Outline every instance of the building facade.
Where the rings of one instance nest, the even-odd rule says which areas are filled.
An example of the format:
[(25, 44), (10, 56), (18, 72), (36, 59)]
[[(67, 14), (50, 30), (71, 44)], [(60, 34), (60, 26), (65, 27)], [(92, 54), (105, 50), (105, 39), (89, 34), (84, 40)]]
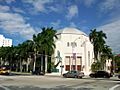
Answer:
[(12, 45), (12, 39), (6, 38), (2, 35), (0, 35), (0, 47), (3, 47), (1, 46), (5, 47), (9, 46), (10, 48)]
[(75, 28), (65, 28), (61, 30), (58, 30), (57, 35), (58, 39), (56, 40), (55, 41), (56, 47), (55, 52), (53, 56), (55, 57), (54, 62), (55, 66), (56, 64), (56, 68), (58, 71), (58, 73), (62, 73), (61, 74), (71, 70), (75, 70), (82, 71), (87, 75), (91, 72), (91, 65), (94, 61), (93, 45), (91, 43), (88, 36), (83, 32)]

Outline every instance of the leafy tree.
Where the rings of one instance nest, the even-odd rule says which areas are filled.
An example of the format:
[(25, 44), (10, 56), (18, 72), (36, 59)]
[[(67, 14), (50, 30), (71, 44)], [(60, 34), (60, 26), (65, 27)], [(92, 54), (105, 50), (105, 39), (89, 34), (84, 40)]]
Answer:
[(92, 63), (91, 68), (92, 72), (95, 72), (96, 70), (100, 70), (101, 66), (101, 63), (99, 61), (97, 62)]
[(105, 68), (106, 60), (113, 59), (112, 49), (108, 46), (106, 45), (104, 45), (101, 55), (101, 65), (102, 65), (101, 69), (104, 69)]
[(119, 73), (118, 72), (120, 73), (120, 55), (118, 54), (119, 55), (115, 55), (114, 57), (114, 61), (113, 65), (114, 63), (113, 68), (115, 71), (115, 72)]
[[(24, 61), (28, 62), (27, 61), (31, 53), (34, 55), (33, 65), (32, 69), (33, 68), (34, 71), (35, 69), (36, 61), (40, 55), (41, 57), (41, 66), (43, 66), (42, 70), (43, 69), (45, 72), (45, 63), (47, 62), (45, 62), (47, 59), (48, 68), (50, 71), (51, 67), (51, 56), (54, 52), (54, 48), (56, 47), (55, 44), (54, 39), (57, 39), (56, 32), (57, 31), (52, 28), (54, 27), (48, 28), (44, 28), (46, 27), (42, 28), (42, 32), (35, 35), (34, 33), (32, 40), (28, 40), (22, 43), (23, 44), (18, 44), (17, 46), (7, 47), (0, 47), (0, 55), (1, 59), (0, 60), (4, 61), (3, 65), (4, 64), (6, 63), (4, 62), (10, 62), (8, 63), (12, 65), (10, 66), (13, 66), (17, 68), (17, 71), (21, 71), (21, 73), (23, 69), (22, 62)], [(28, 63), (26, 67), (27, 69), (28, 72)]]
[[(22, 57), (24, 59), (24, 61), (26, 61), (26, 68), (28, 73), (28, 59), (29, 59), (30, 55), (31, 52), (33, 52), (33, 41), (32, 40), (28, 40), (22, 43), (22, 48), (24, 48), (24, 50), (22, 50), (24, 55), (26, 56)], [(26, 71), (25, 69), (23, 70)], [(25, 66), (25, 65), (24, 66)], [(25, 68), (25, 67), (24, 67)]]

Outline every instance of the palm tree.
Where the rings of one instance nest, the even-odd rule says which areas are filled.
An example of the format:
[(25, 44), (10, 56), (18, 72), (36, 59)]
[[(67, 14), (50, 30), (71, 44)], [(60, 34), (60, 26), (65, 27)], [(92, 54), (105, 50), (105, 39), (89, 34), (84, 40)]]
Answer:
[(98, 50), (97, 43), (99, 43), (95, 41), (97, 41), (97, 33), (96, 29), (91, 30), (91, 33), (89, 35), (90, 40), (94, 47), (94, 52), (95, 60), (98, 60), (97, 55), (98, 57), (98, 52), (97, 48)]
[(40, 33), (36, 35), (34, 33), (33, 38), (33, 42), (30, 43), (34, 44), (32, 46), (34, 53), (34, 58), (33, 67), (33, 71), (35, 71), (36, 63), (37, 55), (40, 50), (41, 46), (41, 41), (40, 43), (41, 39), (41, 33)]
[[(45, 71), (45, 67), (46, 67), (46, 71), (47, 69), (47, 61), (48, 63), (47, 57), (50, 56), (51, 58), (51, 56), (54, 52), (54, 48), (56, 47), (55, 44), (54, 39), (57, 39), (56, 32), (57, 31), (53, 29), (53, 27), (49, 28), (42, 28), (41, 36), (42, 38), (41, 44), (42, 50), (42, 52), (45, 57), (44, 59), (45, 59), (43, 63), (46, 63), (46, 66), (44, 67), (43, 68), (44, 72)], [(50, 63), (51, 63), (51, 62), (50, 61)]]
[(19, 63), (19, 67), (21, 73), (22, 71), (22, 66), (23, 58), (25, 57), (24, 48), (23, 44), (19, 44), (17, 50), (17, 54), (16, 54), (18, 57)]
[(11, 67), (11, 65), (13, 61), (12, 62), (13, 58), (13, 46), (11, 47), (1, 47), (0, 50), (0, 56), (3, 62), (4, 65), (5, 63), (10, 65)]
[(9, 66), (12, 66), (13, 58), (13, 48), (15, 47), (11, 46), (13, 47), (5, 47), (7, 52), (6, 55), (6, 61), (8, 62)]
[[(112, 51), (109, 47), (109, 46), (106, 45), (105, 39), (107, 39), (105, 32), (104, 34), (103, 31), (96, 31), (96, 29), (94, 29), (90, 31), (92, 32), (89, 34), (89, 37), (92, 44), (93, 42), (94, 50), (94, 54), (96, 63), (93, 64), (93, 68), (95, 65), (99, 66), (99, 68), (104, 69), (104, 64), (105, 66), (106, 59), (108, 59), (112, 57)], [(102, 65), (97, 65), (100, 64)]]
[(28, 72), (28, 62), (30, 55), (30, 54), (28, 53), (33, 52), (33, 41), (32, 40), (28, 40), (22, 43), (22, 48), (24, 48), (23, 52), (24, 54), (24, 58), (23, 56), (24, 60), (25, 62), (26, 60), (26, 70), (24, 70)]
[(96, 32), (98, 33), (97, 37), (97, 41), (95, 42), (97, 42), (96, 46), (98, 47), (98, 60), (100, 60), (101, 54), (102, 53), (105, 46), (105, 42), (106, 43), (104, 39), (106, 39), (107, 38), (105, 33), (102, 32), (104, 31), (98, 31), (100, 32)]
[[(42, 28), (42, 32), (37, 34), (36, 36), (34, 33), (33, 38), (32, 40), (28, 40), (22, 43), (23, 44), (18, 44), (18, 46), (12, 47), (6, 48), (8, 47), (0, 47), (0, 56), (4, 62), (7, 61), (9, 61), (10, 64), (14, 64), (13, 67), (14, 65), (19, 66), (16, 68), (20, 69), (21, 73), (22, 71), (22, 61), (25, 60), (23, 61), (27, 60), (27, 59), (29, 56), (29, 52), (33, 52), (34, 54), (33, 70), (34, 72), (35, 70), (36, 60), (38, 55), (42, 56), (41, 57), (41, 61), (44, 63), (41, 63), (41, 66), (45, 65), (46, 62), (46, 64), (46, 66), (42, 67), (42, 69), (46, 69), (45, 68), (47, 65), (47, 64), (50, 65), (51, 61), (50, 58), (51, 60), (51, 56), (54, 52), (55, 44), (54, 39), (57, 39), (56, 32), (57, 31), (52, 28), (54, 27), (48, 28), (44, 28), (46, 27)], [(44, 61), (48, 61), (48, 63), (47, 63), (47, 62)]]
[(107, 38), (105, 33), (102, 32), (104, 31), (96, 31), (96, 29), (93, 30), (91, 30), (91, 34), (90, 32), (89, 37), (92, 44), (93, 42), (94, 50), (95, 60), (99, 60), (100, 56), (101, 53), (103, 48), (104, 48), (105, 40), (103, 40)]
[(6, 56), (5, 49), (4, 47), (0, 47), (0, 64), (2, 65), (3, 60), (5, 60), (5, 54)]
[[(16, 50), (17, 50), (15, 46), (11, 46), (13, 47), (0, 47), (0, 57), (1, 63), (0, 64), (3, 65), (9, 65), (11, 68), (12, 71), (13, 69), (12, 67), (14, 67), (18, 64), (17, 63), (16, 59), (17, 60), (16, 54)], [(16, 69), (16, 70), (17, 70), (18, 69)], [(15, 69), (14, 69), (14, 70), (15, 70)]]
[(38, 35), (33, 35), (33, 40), (32, 45), (34, 52), (34, 60), (33, 71), (35, 71), (36, 63), (37, 56), (40, 55), (41, 57), (41, 71), (45, 72), (45, 67), (47, 71), (47, 65), (48, 57), (51, 57), (52, 53), (53, 54), (55, 46), (54, 39), (55, 38), (57, 38), (56, 33), (56, 29), (55, 31), (52, 27), (50, 28), (44, 28), (46, 27), (42, 28), (42, 32), (37, 34)]

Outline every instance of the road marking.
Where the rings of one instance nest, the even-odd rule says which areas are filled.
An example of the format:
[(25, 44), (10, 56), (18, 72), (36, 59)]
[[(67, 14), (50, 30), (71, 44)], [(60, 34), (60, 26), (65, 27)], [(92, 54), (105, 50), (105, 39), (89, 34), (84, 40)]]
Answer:
[(6, 90), (10, 90), (10, 89), (1, 85), (0, 86), (0, 87)]
[(120, 86), (119, 84), (118, 84), (114, 86), (109, 89), (109, 90), (113, 90), (118, 87)]

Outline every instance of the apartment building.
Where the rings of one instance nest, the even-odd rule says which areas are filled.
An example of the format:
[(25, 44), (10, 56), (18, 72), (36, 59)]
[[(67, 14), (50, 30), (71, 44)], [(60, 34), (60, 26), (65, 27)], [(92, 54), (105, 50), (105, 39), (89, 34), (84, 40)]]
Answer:
[(0, 35), (0, 47), (3, 47), (1, 46), (5, 47), (9, 46), (10, 48), (12, 45), (12, 39), (6, 38), (2, 35)]

